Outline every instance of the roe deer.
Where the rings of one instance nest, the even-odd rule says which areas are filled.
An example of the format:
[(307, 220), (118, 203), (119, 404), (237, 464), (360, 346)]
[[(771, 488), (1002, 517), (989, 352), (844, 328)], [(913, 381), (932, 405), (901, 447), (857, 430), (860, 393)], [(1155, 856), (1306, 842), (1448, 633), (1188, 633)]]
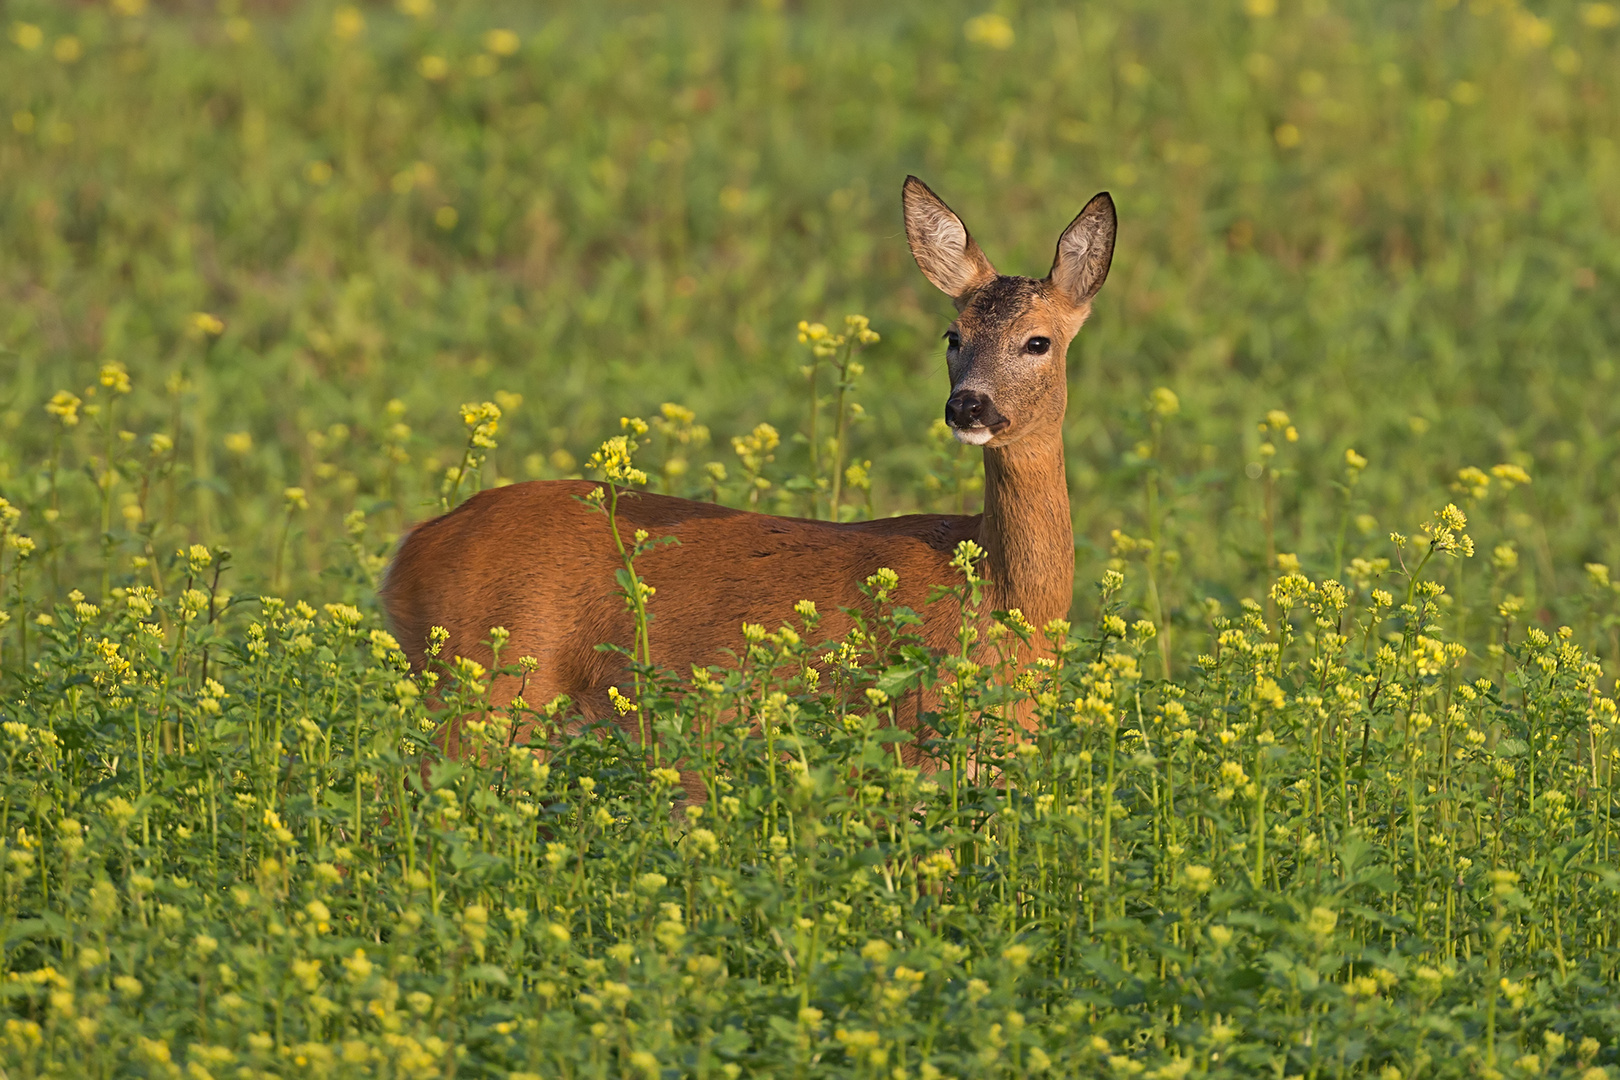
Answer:
[[(959, 314), (945, 334), (951, 389), (944, 414), (959, 441), (984, 447), (984, 511), (972, 516), (919, 514), (849, 524), (778, 517), (638, 491), (620, 494), (619, 532), (678, 538), (637, 558), (637, 575), (656, 588), (650, 654), (657, 665), (678, 671), (724, 661), (726, 648), (741, 649), (744, 621), (774, 627), (791, 619), (796, 601), (813, 600), (824, 616), (819, 629), (836, 638), (850, 627), (841, 609), (867, 606), (859, 584), (881, 567), (898, 573), (896, 600), (923, 615), (922, 637), (935, 648), (951, 648), (959, 622), (955, 605), (925, 603), (933, 587), (961, 582), (950, 563), (959, 541), (974, 540), (984, 549), (985, 611), (1019, 608), (1036, 628), (1068, 612), (1073, 592), (1074, 552), (1062, 435), (1067, 393), (1065, 355), (1110, 267), (1117, 223), (1109, 194), (1097, 194), (1060, 236), (1050, 273), (1043, 279), (999, 275), (957, 216), (921, 180), (908, 176), (903, 189), (904, 220), (911, 251), (924, 276), (953, 300)], [(421, 668), (431, 627), (449, 631), (441, 655), (490, 662), (486, 638), (492, 626), (509, 630), (506, 657), (531, 656), (539, 662), (526, 695), (534, 703), (567, 693), (591, 719), (613, 717), (608, 688), (630, 685), (622, 656), (594, 648), (601, 642), (629, 644), (634, 628), (614, 574), (622, 565), (605, 516), (580, 501), (597, 485), (583, 481), (536, 481), (487, 490), (407, 534), (393, 560), (381, 597), (411, 664)], [(516, 686), (492, 687), (497, 705), (511, 699)]]

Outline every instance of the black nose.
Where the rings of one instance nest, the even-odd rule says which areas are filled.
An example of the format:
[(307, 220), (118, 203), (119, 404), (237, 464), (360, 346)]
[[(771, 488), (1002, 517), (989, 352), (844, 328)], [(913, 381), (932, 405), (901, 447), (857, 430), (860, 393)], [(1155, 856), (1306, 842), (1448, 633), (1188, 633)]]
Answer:
[(958, 390), (948, 399), (945, 409), (945, 418), (952, 427), (963, 429), (991, 425), (1000, 422), (1001, 418), (989, 396), (981, 392), (970, 390)]

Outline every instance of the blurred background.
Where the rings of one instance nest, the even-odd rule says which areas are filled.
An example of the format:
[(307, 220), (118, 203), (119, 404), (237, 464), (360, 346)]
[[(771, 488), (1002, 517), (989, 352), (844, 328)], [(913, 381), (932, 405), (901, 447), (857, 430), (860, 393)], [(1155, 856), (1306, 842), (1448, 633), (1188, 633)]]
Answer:
[[(1082, 599), (1108, 559), (1122, 560), (1146, 610), (1172, 623), (1203, 621), (1206, 601), (1259, 596), (1281, 569), (1374, 582), (1393, 529), (1408, 534), (1450, 500), (1472, 515), (1479, 554), (1447, 571), (1453, 593), (1490, 614), (1508, 596), (1543, 621), (1583, 621), (1614, 659), (1614, 590), (1601, 566), (1615, 561), (1620, 357), (1620, 10), (1614, 4), (1339, 0), (1000, 2), (383, 3), (9, 0), (0, 6), (0, 489), (38, 545), (37, 594), (152, 574), (184, 542), (229, 546), (232, 588), (364, 600), (398, 531), (479, 485), (572, 475), (623, 415), (662, 416), (641, 452), (658, 488), (790, 514), (810, 511), (809, 394), (797, 324), (864, 314), (881, 336), (846, 379), (845, 516), (974, 506), (979, 452), (942, 440), (935, 425), (948, 391), (940, 337), (952, 310), (912, 266), (900, 225), (899, 185), (917, 172), (959, 212), (1002, 273), (1045, 274), (1058, 232), (1096, 190), (1112, 191), (1122, 222), (1112, 275), (1070, 356), (1069, 463)], [(468, 439), (458, 405), (488, 400), (503, 412), (487, 462), (444, 495)], [(834, 428), (833, 384), (824, 366), (819, 439)]]

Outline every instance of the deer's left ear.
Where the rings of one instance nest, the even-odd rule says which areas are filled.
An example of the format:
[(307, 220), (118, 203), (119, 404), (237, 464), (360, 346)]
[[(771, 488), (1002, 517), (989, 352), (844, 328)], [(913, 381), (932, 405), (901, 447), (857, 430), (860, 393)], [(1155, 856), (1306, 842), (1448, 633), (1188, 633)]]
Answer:
[(1102, 192), (1093, 197), (1060, 237), (1052, 267), (1047, 279), (1075, 310), (1086, 307), (1105, 281), (1111, 264), (1117, 224), (1115, 206), (1108, 192)]

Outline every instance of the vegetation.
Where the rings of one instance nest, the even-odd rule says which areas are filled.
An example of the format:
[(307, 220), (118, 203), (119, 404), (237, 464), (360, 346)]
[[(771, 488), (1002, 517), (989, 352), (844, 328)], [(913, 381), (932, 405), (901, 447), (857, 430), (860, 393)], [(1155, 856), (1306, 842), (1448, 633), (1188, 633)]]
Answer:
[[(663, 12), (446, 3), (170, 6), (14, 1), (5, 7), (0, 260), (0, 709), (7, 766), (0, 795), (0, 1063), (15, 1076), (1248, 1076), (1615, 1076), (1620, 878), (1615, 826), (1617, 421), (1620, 9), (1596, 2), (1543, 11), (1505, 0), (1405, 5), (1249, 0), (1229, 6), (686, 5)], [(908, 170), (950, 199), (1004, 271), (1044, 272), (1050, 238), (1095, 189), (1114, 191), (1123, 224), (1113, 275), (1070, 357), (1070, 475), (1081, 571), (1072, 627), (999, 612), (977, 638), (973, 553), (938, 601), (963, 611), (961, 649), (944, 657), (920, 648), (884, 574), (868, 581), (876, 615), (843, 642), (823, 642), (811, 604), (787, 627), (740, 627), (736, 659), (699, 672), (660, 672), (643, 663), (662, 626), (626, 543), (621, 584), (639, 619), (621, 725), (580, 730), (565, 700), (489, 708), (490, 672), (450, 655), (413, 675), (375, 610), (375, 584), (399, 531), (485, 485), (572, 474), (656, 490), (817, 517), (974, 508), (977, 458), (929, 426), (947, 392), (936, 339), (950, 312), (909, 265), (895, 205)], [(442, 761), (433, 733), (459, 715), (478, 753)], [(908, 694), (937, 706), (924, 732), (894, 726)], [(1014, 640), (1043, 640), (1054, 660), (1022, 669), (1008, 658)], [(937, 768), (905, 769), (896, 747), (916, 737)], [(703, 777), (709, 800), (683, 803), (678, 768)]]

